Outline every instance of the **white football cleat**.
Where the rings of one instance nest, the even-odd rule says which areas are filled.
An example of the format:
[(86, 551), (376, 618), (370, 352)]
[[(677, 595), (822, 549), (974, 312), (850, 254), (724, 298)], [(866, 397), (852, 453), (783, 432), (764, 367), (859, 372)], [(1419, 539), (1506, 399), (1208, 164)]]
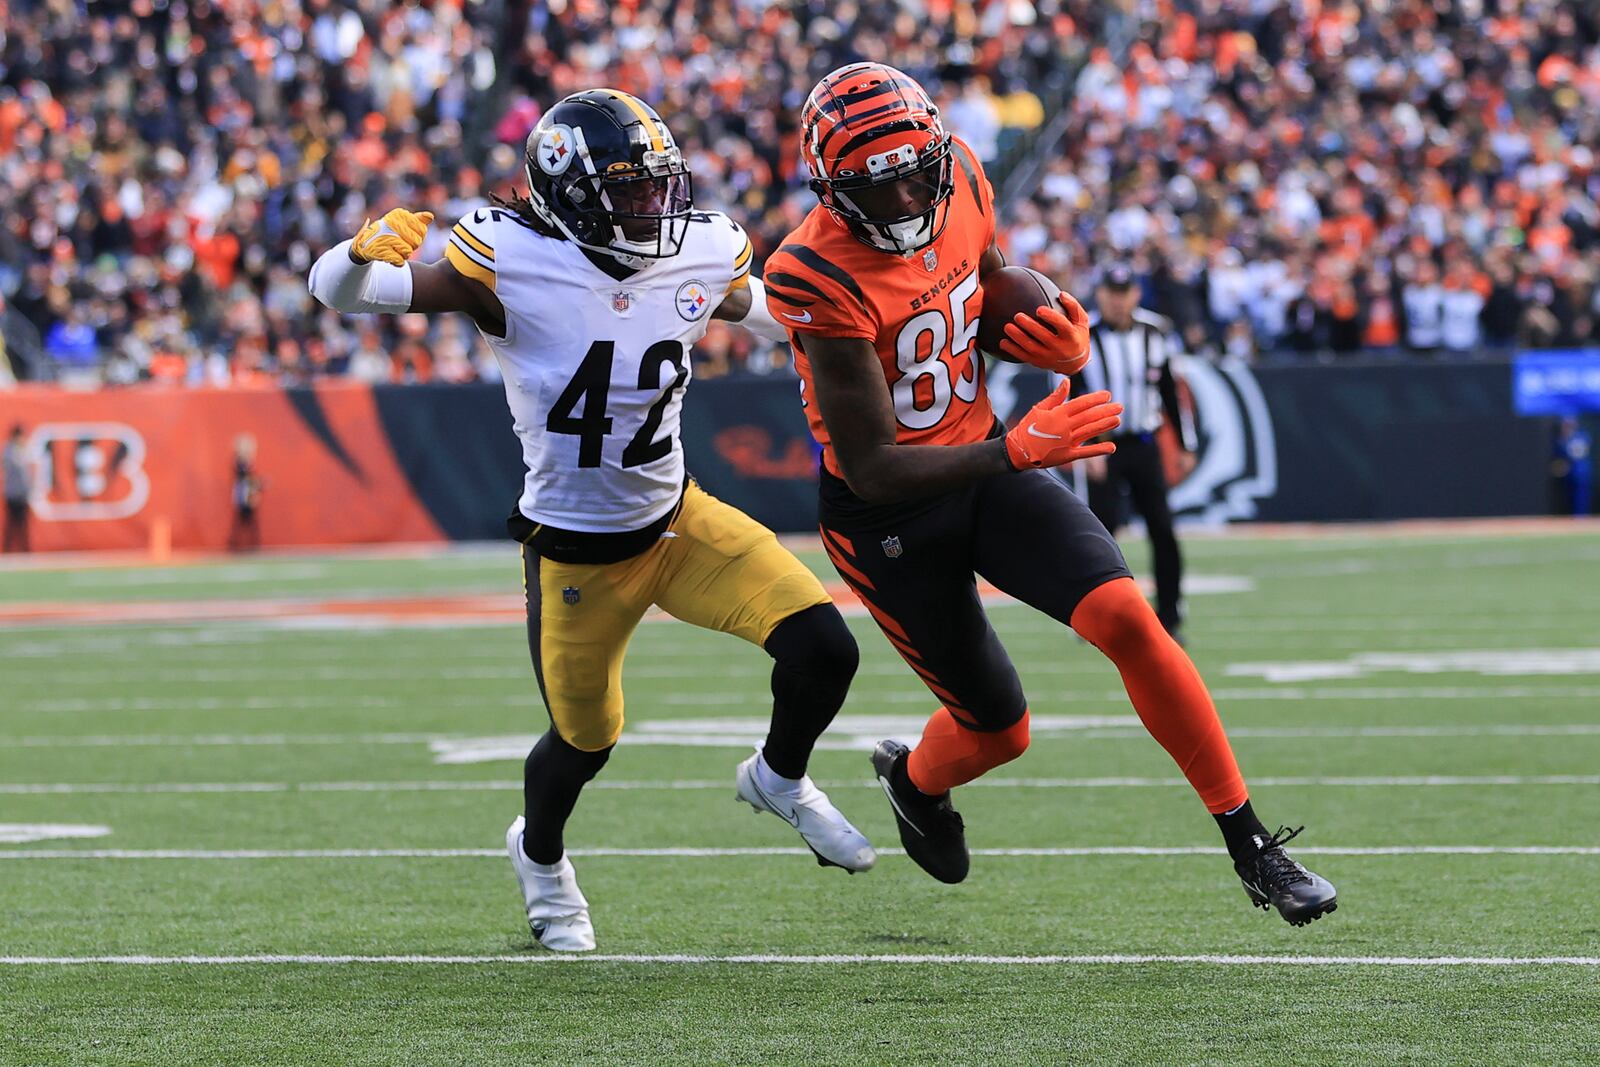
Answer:
[(756, 773), (756, 763), (762, 756), (759, 747), (755, 754), (741, 763), (736, 770), (736, 792), (738, 799), (748, 804), (757, 812), (769, 812), (783, 819), (795, 828), (823, 866), (838, 866), (850, 873), (870, 870), (876, 862), (876, 852), (868, 839), (850, 823), (808, 776), (799, 779), (799, 788), (793, 792), (775, 792), (763, 789)]
[(524, 817), (518, 816), (508, 829), (506, 836), (507, 849), (518, 881), (522, 889), (529, 925), (535, 939), (547, 949), (565, 952), (592, 951), (596, 944), (587, 901), (578, 886), (573, 866), (563, 853), (554, 873), (541, 873), (523, 850)]

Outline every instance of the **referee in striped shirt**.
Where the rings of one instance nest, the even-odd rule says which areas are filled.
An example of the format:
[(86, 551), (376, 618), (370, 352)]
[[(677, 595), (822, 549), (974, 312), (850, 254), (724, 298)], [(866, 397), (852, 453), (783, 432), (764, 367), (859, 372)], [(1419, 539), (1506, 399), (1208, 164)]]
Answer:
[(1139, 307), (1139, 290), (1131, 268), (1118, 263), (1106, 269), (1095, 291), (1096, 312), (1090, 317), (1091, 359), (1074, 381), (1073, 395), (1106, 389), (1125, 409), (1120, 428), (1109, 438), (1117, 444), (1116, 453), (1084, 462), (1090, 508), (1113, 535), (1124, 522), (1123, 489), (1145, 522), (1153, 552), (1157, 615), (1169, 633), (1178, 638), (1182, 615), (1181, 588), (1182, 560), (1168, 499), (1168, 486), (1156, 435), (1164, 416), (1176, 428), (1183, 451), (1183, 470), (1192, 469), (1196, 443), (1193, 425), (1180, 406), (1170, 358), (1180, 352), (1171, 321)]

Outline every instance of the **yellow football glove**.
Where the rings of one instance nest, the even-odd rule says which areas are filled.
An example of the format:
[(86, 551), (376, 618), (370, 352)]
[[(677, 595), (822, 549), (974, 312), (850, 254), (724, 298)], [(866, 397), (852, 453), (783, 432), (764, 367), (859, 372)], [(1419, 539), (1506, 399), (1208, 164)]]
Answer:
[(367, 220), (352, 242), (349, 254), (355, 263), (379, 261), (400, 267), (419, 248), (434, 217), (431, 212), (414, 213), (401, 207), (388, 212), (377, 221)]

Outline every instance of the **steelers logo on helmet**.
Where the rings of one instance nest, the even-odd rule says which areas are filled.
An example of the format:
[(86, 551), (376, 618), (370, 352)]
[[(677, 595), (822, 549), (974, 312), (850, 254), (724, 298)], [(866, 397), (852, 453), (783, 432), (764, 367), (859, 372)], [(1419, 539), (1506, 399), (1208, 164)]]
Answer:
[(562, 175), (570, 166), (578, 154), (572, 128), (564, 124), (556, 124), (543, 133), (534, 153), (538, 164), (543, 172), (551, 176)]
[(637, 268), (644, 260), (673, 256), (682, 248), (694, 203), (689, 168), (662, 120), (648, 104), (625, 92), (602, 88), (573, 93), (550, 108), (529, 138), (526, 168), (529, 180), (529, 200), (539, 217), (583, 249), (608, 256)]
[(675, 305), (681, 317), (687, 321), (694, 322), (705, 316), (711, 307), (710, 290), (706, 283), (698, 279), (692, 279), (680, 285), (676, 294)]

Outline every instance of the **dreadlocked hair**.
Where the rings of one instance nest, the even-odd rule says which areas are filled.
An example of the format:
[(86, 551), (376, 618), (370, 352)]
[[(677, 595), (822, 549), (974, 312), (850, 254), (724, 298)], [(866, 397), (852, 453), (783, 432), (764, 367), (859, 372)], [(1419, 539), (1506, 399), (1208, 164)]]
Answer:
[(542, 236), (565, 241), (565, 235), (540, 216), (534, 208), (529, 198), (525, 196), (517, 196), (507, 199), (491, 192), (489, 199), (495, 205), (515, 215), (526, 225)]

